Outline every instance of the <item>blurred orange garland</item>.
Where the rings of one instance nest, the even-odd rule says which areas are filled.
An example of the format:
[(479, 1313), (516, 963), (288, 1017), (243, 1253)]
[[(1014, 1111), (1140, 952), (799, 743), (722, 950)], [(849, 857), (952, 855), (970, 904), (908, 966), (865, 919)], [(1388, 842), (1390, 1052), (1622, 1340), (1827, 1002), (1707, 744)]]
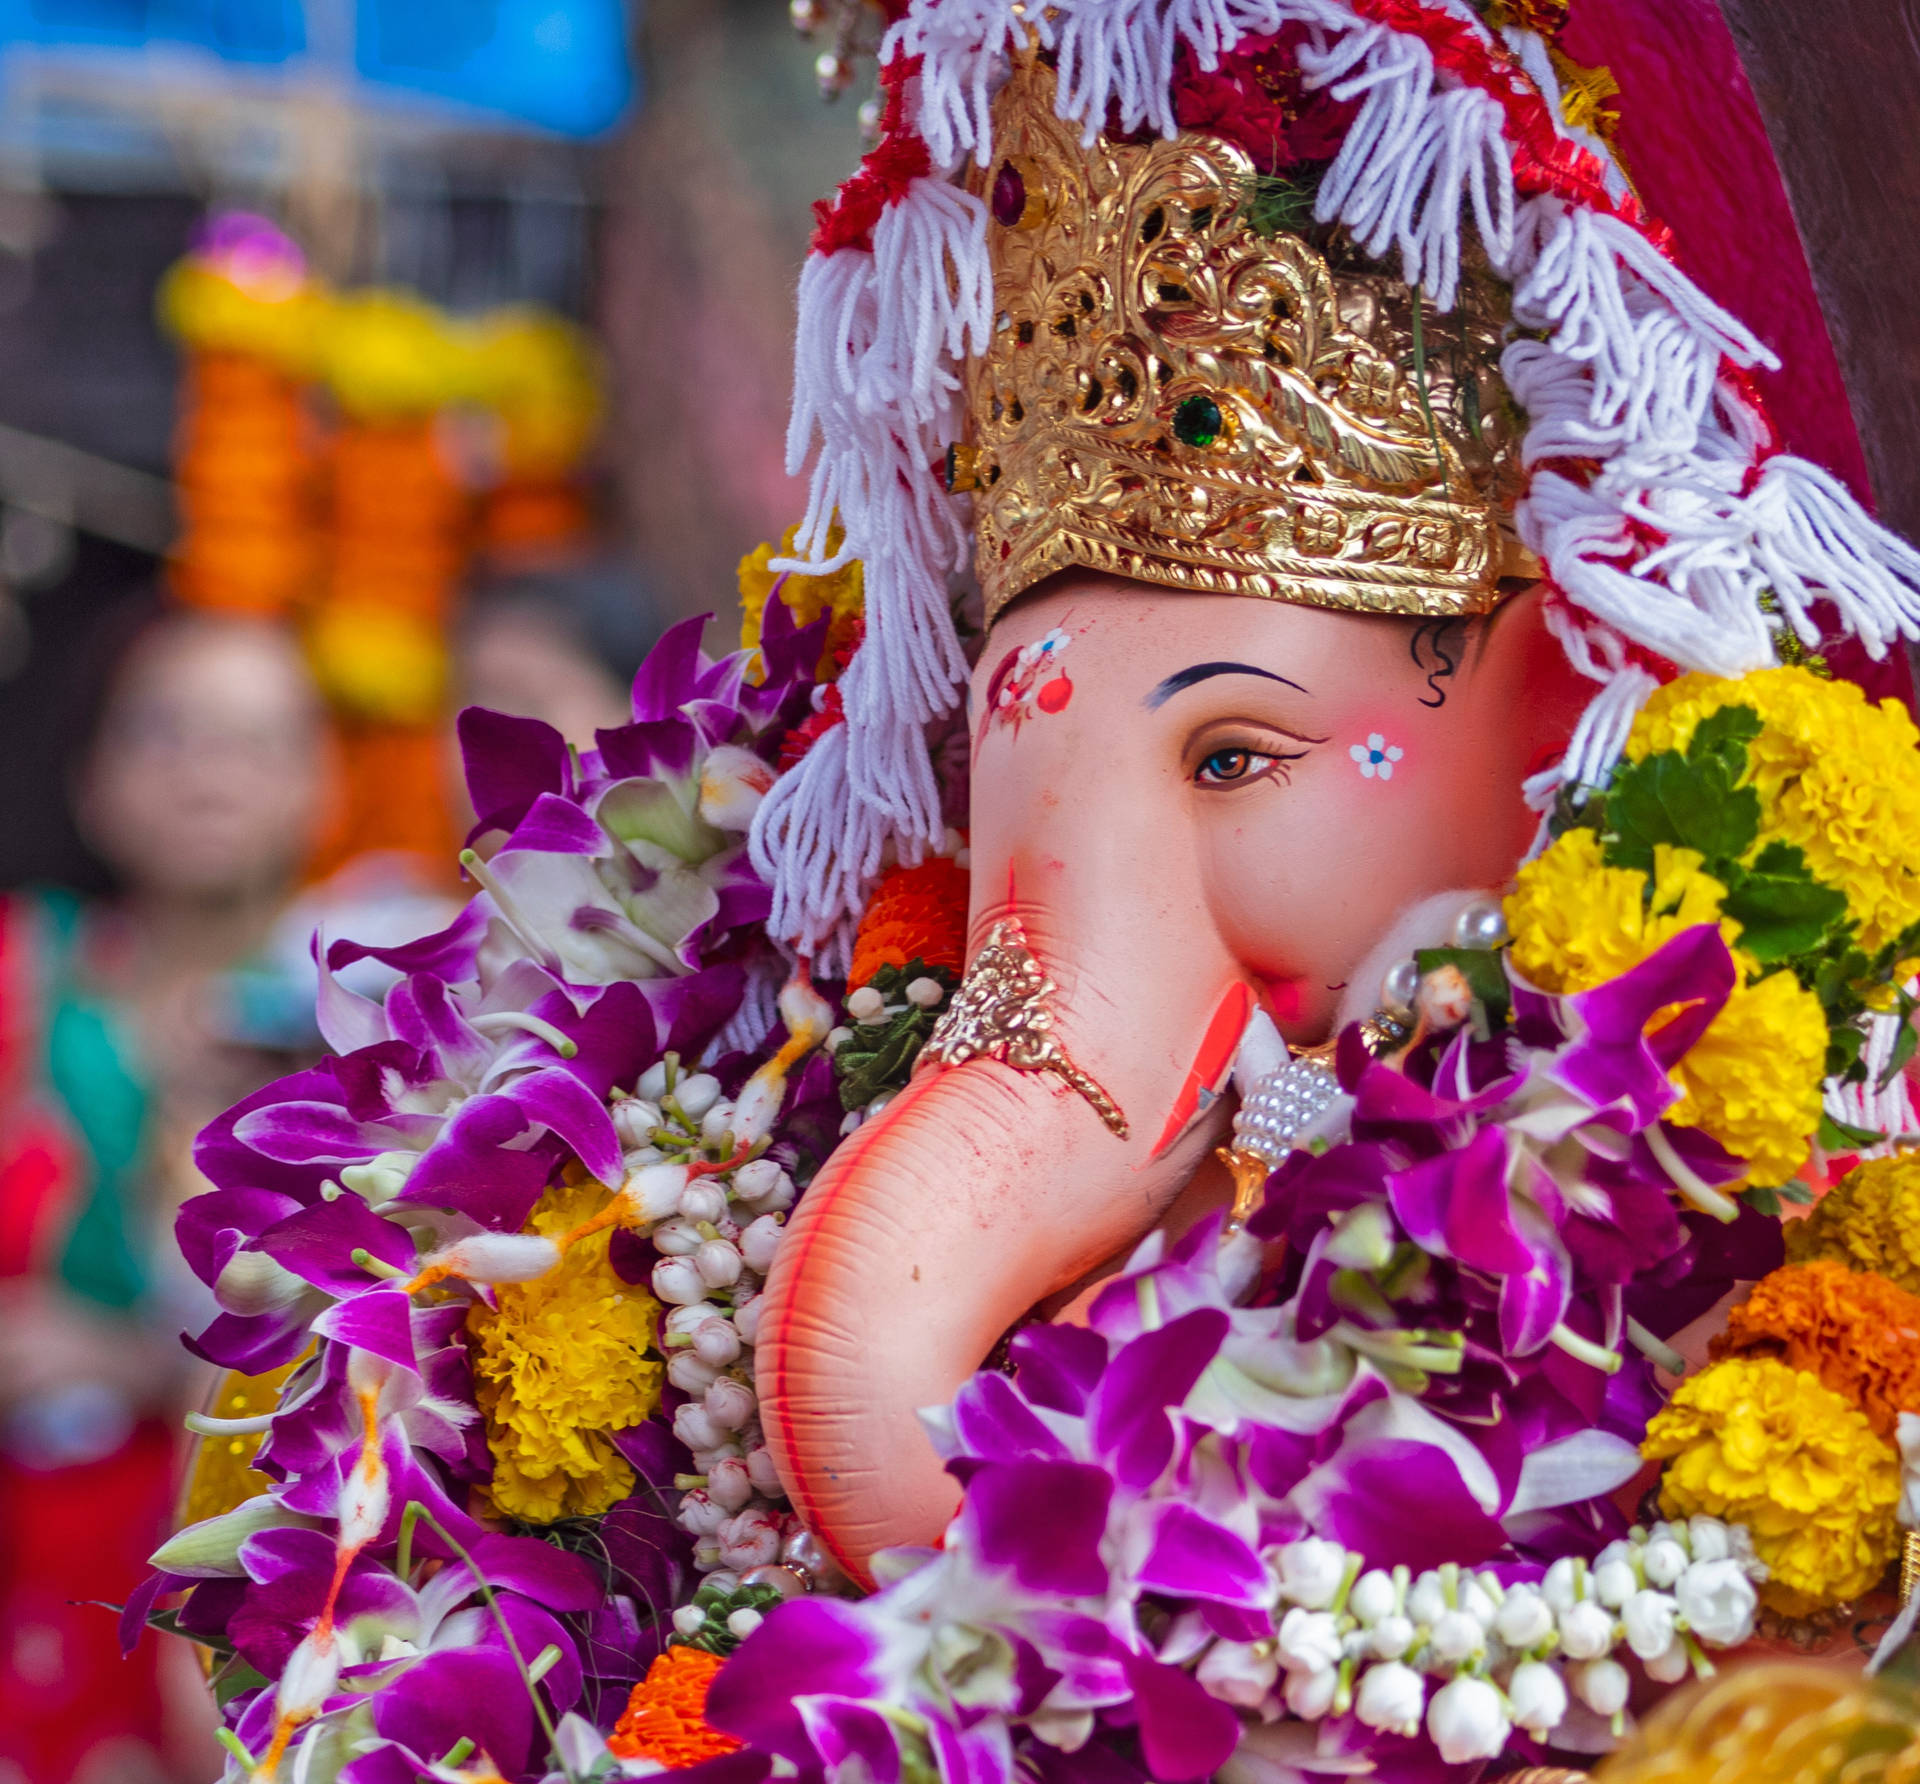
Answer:
[(682, 1769), (741, 1750), (741, 1741), (712, 1729), (703, 1718), (708, 1690), (722, 1663), (720, 1657), (700, 1648), (675, 1643), (653, 1661), (646, 1678), (634, 1687), (627, 1707), (607, 1744), (617, 1758), (648, 1760), (671, 1769)]

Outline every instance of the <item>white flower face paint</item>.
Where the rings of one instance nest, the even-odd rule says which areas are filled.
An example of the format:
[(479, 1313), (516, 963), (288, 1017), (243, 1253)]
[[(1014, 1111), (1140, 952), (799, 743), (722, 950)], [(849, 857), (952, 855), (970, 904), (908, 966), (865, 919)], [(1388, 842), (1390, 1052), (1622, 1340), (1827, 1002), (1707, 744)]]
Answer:
[(1404, 752), (1400, 747), (1388, 744), (1382, 732), (1369, 733), (1364, 745), (1356, 744), (1350, 746), (1349, 753), (1364, 778), (1386, 781), (1392, 778), (1395, 764), (1403, 759)]

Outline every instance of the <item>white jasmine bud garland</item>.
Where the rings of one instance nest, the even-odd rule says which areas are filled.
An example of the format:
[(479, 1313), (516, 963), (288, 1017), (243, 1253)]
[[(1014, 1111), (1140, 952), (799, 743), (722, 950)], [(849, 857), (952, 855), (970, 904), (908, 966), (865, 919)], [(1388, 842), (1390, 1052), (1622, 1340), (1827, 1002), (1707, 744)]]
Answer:
[(699, 1123), (722, 1097), (722, 1088), (718, 1079), (706, 1073), (695, 1073), (681, 1079), (665, 1102), (690, 1122)]
[(688, 1258), (667, 1255), (655, 1263), (650, 1279), (653, 1292), (659, 1300), (669, 1303), (693, 1303), (704, 1298), (709, 1286)]
[(1348, 1596), (1347, 1609), (1362, 1626), (1370, 1628), (1397, 1611), (1399, 1595), (1389, 1574), (1380, 1569), (1372, 1569), (1361, 1575), (1355, 1582)]
[(1448, 1609), (1434, 1622), (1429, 1635), (1429, 1643), (1434, 1659), (1444, 1665), (1459, 1665), (1484, 1651), (1484, 1632), (1479, 1622), (1465, 1611)]
[(1338, 1673), (1331, 1669), (1294, 1671), (1288, 1674), (1284, 1695), (1285, 1706), (1294, 1715), (1304, 1720), (1317, 1720), (1329, 1714), (1339, 1693), (1340, 1682)]
[(706, 1488), (692, 1490), (683, 1495), (676, 1516), (681, 1527), (696, 1538), (714, 1536), (730, 1514), (728, 1509), (714, 1500)]
[(1671, 1537), (1657, 1537), (1646, 1545), (1642, 1560), (1642, 1565), (1648, 1585), (1664, 1588), (1673, 1585), (1689, 1565), (1690, 1559), (1687, 1549), (1681, 1542)]
[(1497, 1613), (1494, 1628), (1502, 1642), (1517, 1652), (1535, 1648), (1556, 1630), (1554, 1614), (1537, 1588), (1522, 1584), (1511, 1588)]
[(742, 1336), (734, 1322), (713, 1313), (700, 1321), (691, 1334), (693, 1351), (703, 1363), (715, 1368), (723, 1368), (734, 1362), (742, 1352)]
[(1594, 1593), (1599, 1602), (1608, 1608), (1617, 1609), (1625, 1604), (1640, 1587), (1639, 1575), (1625, 1558), (1603, 1561), (1593, 1569)]
[(1257, 1710), (1275, 1686), (1280, 1667), (1271, 1642), (1251, 1643), (1215, 1641), (1202, 1657), (1196, 1670), (1196, 1677), (1212, 1696), (1245, 1709)]
[(611, 1119), (624, 1152), (651, 1148), (654, 1131), (662, 1125), (662, 1113), (657, 1105), (641, 1097), (623, 1097), (611, 1104)]
[(1332, 1614), (1324, 1611), (1311, 1611), (1296, 1605), (1285, 1612), (1278, 1626), (1277, 1636), (1279, 1661), (1290, 1671), (1321, 1671), (1337, 1667), (1343, 1657), (1344, 1648), (1338, 1623)]
[(770, 1214), (759, 1217), (742, 1230), (739, 1243), (741, 1255), (747, 1266), (763, 1276), (769, 1270), (783, 1232), (783, 1223), (777, 1215)]
[(1691, 1558), (1696, 1563), (1726, 1559), (1731, 1552), (1728, 1528), (1718, 1519), (1704, 1515), (1696, 1515), (1689, 1520), (1687, 1528)]
[(1396, 1660), (1405, 1655), (1413, 1645), (1417, 1633), (1411, 1620), (1405, 1616), (1396, 1614), (1381, 1618), (1372, 1630), (1370, 1644), (1373, 1653), (1382, 1660)]
[(696, 1397), (703, 1396), (708, 1388), (718, 1379), (719, 1371), (716, 1366), (704, 1360), (693, 1349), (676, 1350), (668, 1360), (667, 1377), (673, 1386), (683, 1392)]
[(697, 1224), (701, 1222), (713, 1223), (721, 1219), (727, 1213), (728, 1201), (726, 1190), (712, 1178), (704, 1178), (689, 1183), (680, 1195), (678, 1213), (682, 1217)]
[(718, 1238), (704, 1241), (693, 1255), (692, 1261), (702, 1282), (709, 1288), (727, 1288), (740, 1279), (743, 1263), (739, 1249), (727, 1240)]
[(1745, 1568), (1736, 1559), (1730, 1558), (1692, 1564), (1676, 1583), (1675, 1596), (1678, 1611), (1692, 1634), (1712, 1646), (1733, 1647), (1751, 1637), (1757, 1610), (1757, 1594)]
[(1629, 1697), (1631, 1680), (1624, 1666), (1610, 1657), (1599, 1657), (1573, 1668), (1569, 1680), (1575, 1695), (1597, 1715), (1608, 1718), (1619, 1715), (1624, 1709)]
[(708, 1469), (706, 1491), (714, 1504), (731, 1514), (745, 1508), (753, 1496), (755, 1485), (746, 1461), (738, 1457), (723, 1457)]
[(706, 1389), (703, 1402), (706, 1412), (715, 1424), (728, 1431), (739, 1431), (753, 1418), (755, 1410), (755, 1396), (747, 1385), (723, 1375)]

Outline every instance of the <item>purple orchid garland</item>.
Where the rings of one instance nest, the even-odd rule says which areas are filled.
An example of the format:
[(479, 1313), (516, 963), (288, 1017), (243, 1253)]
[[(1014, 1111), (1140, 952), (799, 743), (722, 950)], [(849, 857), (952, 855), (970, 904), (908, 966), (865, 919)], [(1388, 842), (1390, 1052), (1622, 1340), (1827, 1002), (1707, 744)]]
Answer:
[[(757, 686), (743, 656), (708, 662), (692, 625), (669, 634), (635, 680), (634, 719), (577, 756), (545, 725), (479, 712), (462, 715), (468, 779), (492, 853), (462, 857), (483, 890), (442, 934), (380, 951), (338, 941), (321, 953), (321, 1019), (336, 1055), (247, 1099), (202, 1134), (197, 1161), (215, 1188), (182, 1210), (180, 1244), (224, 1311), (190, 1346), (216, 1365), (256, 1373), (297, 1362), (257, 1456), (271, 1490), (166, 1544), (127, 1624), (184, 1589), (169, 1624), (224, 1653), (229, 1776), (397, 1784), (422, 1777), (574, 1780), (653, 1766), (611, 1757), (603, 1738), (703, 1576), (722, 1585), (806, 1549), (759, 1437), (751, 1369), (757, 1291), (797, 1186), (838, 1134), (824, 1003), (765, 942), (766, 896), (742, 839), (782, 738), (810, 711), (820, 634), (770, 603)], [(977, 1375), (929, 1428), (967, 1498), (940, 1551), (882, 1556), (883, 1589), (862, 1601), (816, 1593), (775, 1609), (718, 1675), (707, 1713), (747, 1751), (706, 1768), (751, 1776), (1007, 1784), (1017, 1767), (1044, 1778), (1272, 1781), (1372, 1767), (1381, 1778), (1463, 1777), (1492, 1756), (1603, 1747), (1621, 1722), (1633, 1659), (1664, 1682), (1751, 1630), (1756, 1569), (1743, 1533), (1706, 1521), (1629, 1531), (1611, 1498), (1635, 1473), (1664, 1340), (1730, 1284), (1778, 1262), (1778, 1228), (1728, 1199), (1742, 1161), (1672, 1121), (1672, 1067), (1727, 1001), (1735, 970), (1717, 930), (1703, 926), (1596, 991), (1559, 999), (1513, 983), (1508, 1016), (1427, 1035), (1391, 1067), (1342, 1036), (1337, 1133), (1274, 1171), (1246, 1231), (1149, 1240), (1079, 1327), (1033, 1327), (1015, 1341), (1013, 1375)], [(615, 1437), (637, 1473), (635, 1497), (593, 1523), (590, 1560), (551, 1541), (489, 1529), (463, 1508), (491, 1470), (462, 1333), (471, 1302), (551, 1266), (552, 1243), (522, 1232), (539, 1197), (576, 1164), (624, 1200), (615, 1265), (660, 1296), (671, 1394), (660, 1415)], [(349, 993), (332, 974), (370, 956), (396, 976), (380, 1002)]]

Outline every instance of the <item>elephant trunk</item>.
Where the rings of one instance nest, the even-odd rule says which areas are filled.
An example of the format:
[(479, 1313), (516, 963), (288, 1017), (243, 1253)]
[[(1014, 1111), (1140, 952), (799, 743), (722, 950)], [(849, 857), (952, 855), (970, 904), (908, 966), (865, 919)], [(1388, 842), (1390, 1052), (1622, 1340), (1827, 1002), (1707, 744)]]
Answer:
[[(1116, 1000), (1114, 980), (1062, 967), (1041, 938), (1033, 944), (1046, 971), (1063, 983), (1053, 1011), (1068, 1057), (1111, 1095), (1129, 1120), (1123, 1139), (1063, 1077), (978, 1058), (956, 1066), (926, 1064), (906, 1089), (836, 1150), (801, 1202), (767, 1284), (756, 1366), (766, 1437), (795, 1510), (848, 1572), (864, 1580), (876, 1549), (936, 1541), (960, 1499), (916, 1419), (921, 1409), (945, 1404), (1022, 1316), (1125, 1252), (1158, 1223), (1222, 1134), (1225, 1107), (1209, 1109), (1253, 1002), (1226, 958), (1187, 958), (1149, 996)], [(1141, 959), (1109, 926), (1110, 962)]]

